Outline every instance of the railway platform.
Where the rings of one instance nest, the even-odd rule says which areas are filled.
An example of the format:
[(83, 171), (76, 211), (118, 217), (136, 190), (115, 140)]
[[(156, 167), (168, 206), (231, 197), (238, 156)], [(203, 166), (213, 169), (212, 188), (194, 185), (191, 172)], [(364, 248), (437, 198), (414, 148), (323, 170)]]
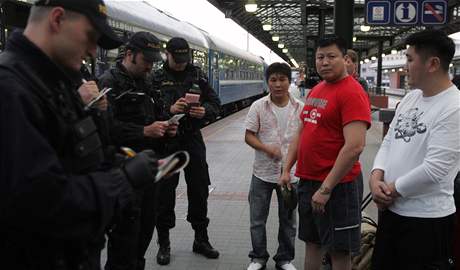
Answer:
[[(194, 233), (190, 225), (186, 220), (187, 210), (187, 198), (185, 181), (182, 177), (177, 189), (176, 220), (176, 227), (170, 231), (171, 239), (171, 263), (166, 266), (161, 266), (156, 263), (156, 255), (158, 248), (156, 241), (156, 232), (146, 255), (146, 269), (152, 270), (159, 269), (184, 270), (236, 270), (246, 269), (249, 262), (248, 253), (251, 248), (249, 225), (249, 213), (248, 194), (254, 156), (254, 150), (244, 143), (244, 120), (249, 108), (247, 108), (205, 127), (202, 131), (207, 147), (207, 158), (212, 183), (209, 189), (209, 233), (211, 242), (220, 252), (220, 257), (215, 260), (207, 259), (192, 252), (192, 248)], [(382, 131), (382, 124), (374, 121), (367, 134), (367, 145), (361, 157), (365, 182), (365, 195), (368, 191), (367, 179), (375, 155), (381, 143)], [(271, 255), (275, 253), (277, 246), (277, 209), (276, 194), (272, 198), (269, 218), (267, 224), (268, 250)], [(304, 243), (296, 238), (296, 256), (293, 262), (297, 269), (303, 269), (304, 253)], [(378, 212), (372, 202), (365, 210), (375, 220)], [(267, 265), (267, 269), (275, 270), (275, 263), (271, 258)], [(299, 97), (299, 93), (296, 88), (292, 87), (291, 92), (294, 96)], [(391, 98), (390, 105), (395, 103), (395, 98)]]

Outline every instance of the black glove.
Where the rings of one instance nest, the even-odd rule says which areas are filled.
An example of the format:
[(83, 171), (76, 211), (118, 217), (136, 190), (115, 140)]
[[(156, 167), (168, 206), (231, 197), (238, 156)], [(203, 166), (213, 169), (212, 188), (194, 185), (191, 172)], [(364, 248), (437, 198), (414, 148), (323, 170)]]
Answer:
[(290, 189), (286, 186), (288, 185), (284, 185), (280, 187), (281, 189), (281, 193), (284, 204), (288, 211), (288, 219), (290, 220), (292, 217), (294, 211), (297, 206), (298, 202), (297, 191), (294, 185), (293, 186), (292, 184)]
[(152, 150), (144, 150), (132, 158), (126, 160), (122, 167), (128, 179), (134, 189), (141, 188), (149, 183), (153, 183), (158, 170), (158, 161), (155, 154)]

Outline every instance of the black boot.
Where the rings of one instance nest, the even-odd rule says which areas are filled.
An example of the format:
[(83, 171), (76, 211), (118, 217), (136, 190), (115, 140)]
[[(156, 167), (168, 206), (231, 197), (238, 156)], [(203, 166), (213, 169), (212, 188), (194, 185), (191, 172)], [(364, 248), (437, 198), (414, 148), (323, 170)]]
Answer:
[(164, 246), (162, 246), (160, 245), (156, 258), (157, 258), (157, 263), (160, 265), (168, 265), (170, 262), (170, 245)]
[(145, 268), (145, 259), (139, 259), (137, 263), (136, 270), (144, 270)]
[(170, 256), (171, 258), (170, 251), (170, 250), (169, 230), (158, 230), (158, 239), (159, 249), (157, 255), (157, 263), (160, 265), (168, 265), (170, 262)]
[(202, 231), (196, 231), (195, 234), (195, 239), (193, 245), (193, 252), (204, 255), (206, 257), (211, 259), (215, 259), (219, 257), (219, 252), (210, 245), (206, 229)]

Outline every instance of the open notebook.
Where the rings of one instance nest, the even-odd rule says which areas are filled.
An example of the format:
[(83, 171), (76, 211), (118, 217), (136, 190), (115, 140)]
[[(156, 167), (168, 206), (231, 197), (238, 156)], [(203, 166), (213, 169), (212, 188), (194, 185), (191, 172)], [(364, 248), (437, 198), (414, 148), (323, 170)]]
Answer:
[[(189, 156), (188, 152), (184, 151), (178, 151), (162, 159), (158, 160), (158, 170), (154, 180), (155, 183), (159, 181), (166, 176), (170, 176), (178, 172), (187, 166), (189, 162)], [(121, 151), (128, 157), (134, 157), (137, 153), (130, 148), (126, 147), (120, 147)]]
[(166, 176), (169, 176), (174, 174), (178, 172), (187, 166), (189, 162), (189, 154), (185, 151), (179, 151), (174, 153), (163, 159), (159, 159), (159, 164), (158, 171), (155, 178), (155, 182), (157, 182)]

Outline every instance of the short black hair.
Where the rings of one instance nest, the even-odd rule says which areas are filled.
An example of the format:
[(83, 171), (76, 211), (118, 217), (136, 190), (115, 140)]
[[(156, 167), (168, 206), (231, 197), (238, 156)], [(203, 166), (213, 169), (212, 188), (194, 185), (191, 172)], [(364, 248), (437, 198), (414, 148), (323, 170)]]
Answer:
[(291, 69), (289, 65), (285, 63), (277, 62), (275, 62), (268, 66), (265, 73), (266, 77), (266, 81), (268, 82), (269, 78), (272, 74), (279, 74), (284, 75), (288, 77), (289, 82), (291, 82), (292, 75), (291, 74)]
[(418, 54), (425, 59), (429, 57), (438, 57), (440, 60), (442, 69), (445, 71), (449, 71), (449, 65), (451, 62), (455, 53), (455, 44), (451, 38), (449, 38), (445, 32), (438, 30), (433, 30), (429, 29), (415, 33), (409, 36), (404, 42), (408, 45), (413, 46), (417, 54)]
[(318, 41), (318, 48), (322, 48), (327, 47), (332, 45), (336, 45), (341, 52), (344, 57), (347, 53), (347, 46), (346, 41), (342, 38), (338, 36), (334, 35), (330, 35), (332, 36), (327, 36), (323, 38)]

